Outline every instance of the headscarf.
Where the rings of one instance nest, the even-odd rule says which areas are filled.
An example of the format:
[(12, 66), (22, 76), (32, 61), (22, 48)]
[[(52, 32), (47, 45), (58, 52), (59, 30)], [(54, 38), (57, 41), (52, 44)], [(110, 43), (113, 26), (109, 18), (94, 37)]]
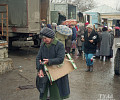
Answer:
[(51, 24), (47, 24), (47, 27), (51, 29), (52, 29), (52, 28)]

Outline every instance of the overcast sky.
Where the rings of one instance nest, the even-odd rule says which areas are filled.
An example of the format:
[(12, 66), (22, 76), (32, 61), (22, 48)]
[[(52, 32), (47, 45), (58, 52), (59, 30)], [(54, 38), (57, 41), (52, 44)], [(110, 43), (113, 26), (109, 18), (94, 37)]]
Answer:
[(96, 5), (101, 5), (105, 4), (112, 7), (116, 9), (116, 5), (117, 7), (120, 3), (117, 1), (120, 1), (120, 0), (93, 0), (98, 4)]
[[(118, 8), (118, 4), (120, 8), (120, 2), (119, 4), (120, 0), (94, 0), (96, 3), (96, 5), (99, 5), (97, 6), (105, 4), (112, 7), (116, 9), (116, 5)], [(55, 1), (62, 1), (60, 0), (52, 0)], [(65, 0), (65, 1), (66, 1), (67, 0)], [(73, 0), (73, 1), (74, 1), (75, 0)], [(88, 0), (86, 0), (86, 1), (87, 1)]]

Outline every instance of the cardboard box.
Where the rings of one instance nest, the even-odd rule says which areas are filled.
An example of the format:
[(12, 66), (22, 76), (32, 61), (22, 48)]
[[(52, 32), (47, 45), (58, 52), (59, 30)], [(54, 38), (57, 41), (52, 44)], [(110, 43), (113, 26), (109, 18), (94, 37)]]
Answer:
[(68, 74), (74, 70), (77, 69), (77, 68), (73, 60), (69, 54), (67, 54), (64, 60), (63, 64), (58, 65), (46, 66), (45, 65), (45, 70), (48, 76), (50, 81), (54, 81), (66, 75), (67, 74)]

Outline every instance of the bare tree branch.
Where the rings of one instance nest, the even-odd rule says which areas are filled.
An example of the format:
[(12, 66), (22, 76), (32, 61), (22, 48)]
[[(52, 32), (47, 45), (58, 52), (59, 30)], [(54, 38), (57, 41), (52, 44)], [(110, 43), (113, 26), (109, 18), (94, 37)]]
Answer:
[[(58, 3), (63, 3), (68, 2), (66, 3), (71, 3), (71, 2), (77, 6), (79, 11), (84, 12), (84, 11), (92, 9), (95, 5), (94, 0), (73, 0), (75, 1), (71, 0), (58, 0), (54, 3), (60, 2)], [(52, 1), (53, 1), (54, 0), (52, 0)]]
[(51, 4), (53, 1), (54, 0), (51, 0)]
[(82, 12), (93, 8), (94, 6), (95, 5), (93, 0), (86, 0), (88, 1), (84, 0), (75, 0), (74, 3), (75, 4), (76, 4), (80, 12), (81, 11)]
[(120, 2), (119, 4), (118, 0), (116, 2), (116, 10), (119, 10), (120, 12)]

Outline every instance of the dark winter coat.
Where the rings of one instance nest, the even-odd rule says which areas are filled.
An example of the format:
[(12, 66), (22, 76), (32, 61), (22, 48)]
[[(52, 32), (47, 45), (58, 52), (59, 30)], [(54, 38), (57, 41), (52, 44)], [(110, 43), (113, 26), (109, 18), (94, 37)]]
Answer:
[[(64, 46), (62, 43), (55, 39), (53, 43), (51, 43), (51, 44), (48, 48), (45, 43), (42, 44), (39, 51), (37, 56), (36, 59), (36, 69), (39, 71), (41, 68), (44, 72), (44, 66), (40, 64), (39, 60), (44, 59), (49, 59), (49, 61), (48, 65), (57, 65), (62, 63), (64, 59), (65, 55), (65, 51)], [(68, 79), (68, 75), (65, 76), (55, 81), (58, 87), (61, 98), (62, 97), (68, 96), (70, 94), (69, 83)]]
[[(97, 44), (99, 41), (99, 36), (93, 29), (92, 32), (90, 34), (89, 38), (88, 35), (88, 31), (89, 30), (85, 31), (84, 36), (84, 52), (88, 54), (88, 53), (92, 53), (92, 54), (96, 53), (96, 50)], [(93, 43), (92, 43), (88, 40), (93, 40)]]
[(73, 27), (72, 30), (72, 41), (75, 40), (76, 40), (76, 33), (77, 31), (75, 27)]
[(71, 38), (72, 38), (71, 34), (70, 37), (69, 35), (65, 42), (65, 47), (71, 47), (72, 43)]
[(113, 31), (109, 31), (111, 38), (110, 48), (112, 48), (112, 47), (114, 43), (114, 32)]
[(83, 35), (84, 37), (84, 30), (81, 30), (77, 32), (77, 44), (78, 48), (80, 46), (82, 46), (82, 42), (81, 39)]
[(102, 32), (101, 36), (101, 40), (100, 51), (100, 55), (103, 56), (109, 56), (110, 55), (110, 51), (111, 41), (111, 37), (110, 33), (106, 32), (108, 31), (103, 31), (105, 32)]

